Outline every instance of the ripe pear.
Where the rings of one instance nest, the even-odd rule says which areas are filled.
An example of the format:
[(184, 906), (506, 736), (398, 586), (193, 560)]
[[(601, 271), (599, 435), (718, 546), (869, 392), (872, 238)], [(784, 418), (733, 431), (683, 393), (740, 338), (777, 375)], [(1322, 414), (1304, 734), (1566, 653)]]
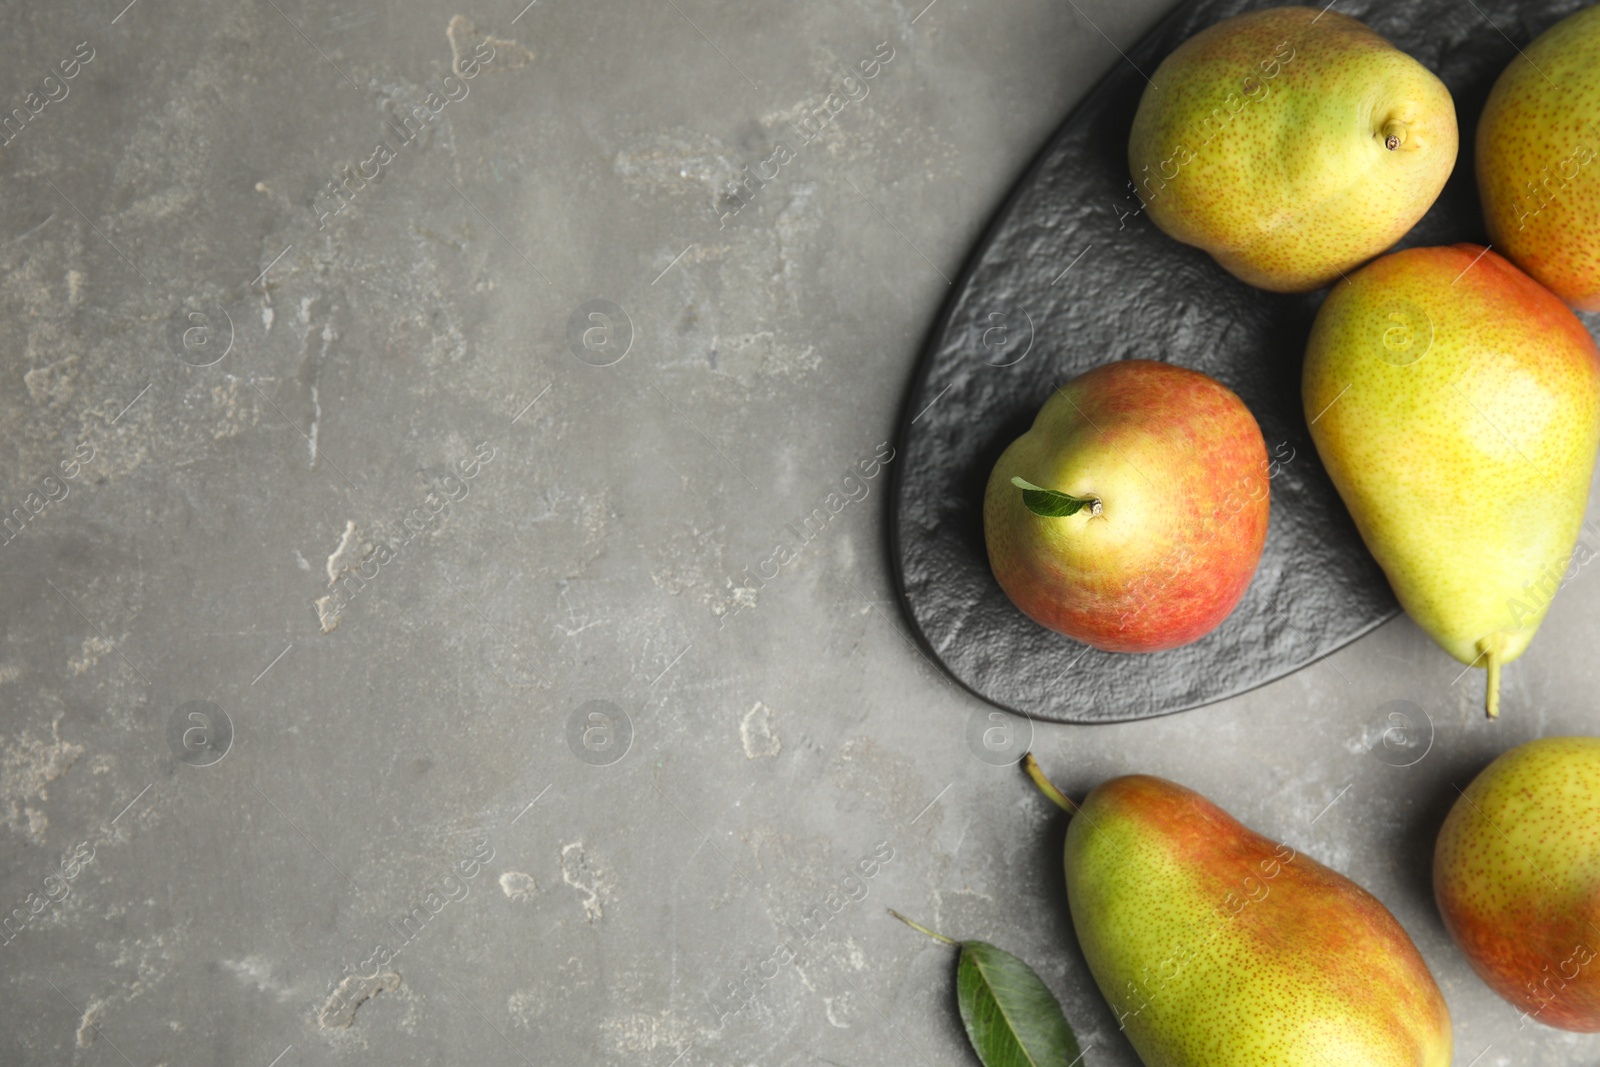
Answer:
[(1487, 713), (1498, 715), (1499, 669), (1525, 651), (1564, 578), (1584, 514), (1600, 436), (1600, 354), (1584, 326), (1560, 300), (1496, 253), (1471, 245), (1409, 249), (1381, 258), (1330, 291), (1313, 325), (1302, 378), (1303, 407), (1319, 454), (1365, 541), (1409, 616), (1457, 661), (1487, 668)]
[(1344, 876), (1241, 825), (1204, 796), (1169, 781), (1141, 774), (1105, 781), (1075, 807), (1045, 781), (1030, 757), (1024, 762), (1042, 789), (1073, 813), (1063, 853), (1068, 900), (1076, 935), (1097, 983), (1146, 1067), (1326, 1067), (1331, 1064), (1371, 1067), (1449, 1067), (1453, 1035), (1447, 1005), (1412, 940), (1379, 901)]
[(1361, 22), (1327, 9), (1280, 7), (1235, 16), (1188, 39), (1159, 65), (1142, 96), (1130, 136), (1129, 161), (1135, 190), (1157, 226), (1172, 237), (1210, 253), (1225, 269), (1253, 286), (1294, 293), (1321, 288), (1394, 244), (1423, 216), (1441, 191), (1457, 159), (1458, 135), (1453, 99), (1437, 76)]
[(1275, 472), (1256, 421), (1235, 393), (1202, 373), (1162, 362), (1129, 359), (1099, 366), (1060, 386), (1042, 407), (1029, 431), (1011, 443), (993, 467), (984, 500), (984, 531), (991, 568), (1002, 588), (1023, 612), (1040, 624), (1103, 650), (1150, 653), (1192, 642), (1221, 624), (1243, 596), (1261, 558), (1268, 525), (1270, 476)]
[(1531, 741), (1500, 756), (1460, 794), (1441, 829), (1434, 858), (1434, 890), (1445, 925), (1478, 974), (1502, 997), (1523, 1010), (1525, 1017), (1568, 1030), (1600, 1032), (1600, 835), (1600, 738), (1560, 737)]
[(1586, 311), (1600, 311), (1600, 122), (1600, 7), (1591, 6), (1572, 14), (1536, 39), (1502, 72), (1491, 93), (1479, 123), (1476, 152), (1477, 176), (1491, 244), (1567, 302)]

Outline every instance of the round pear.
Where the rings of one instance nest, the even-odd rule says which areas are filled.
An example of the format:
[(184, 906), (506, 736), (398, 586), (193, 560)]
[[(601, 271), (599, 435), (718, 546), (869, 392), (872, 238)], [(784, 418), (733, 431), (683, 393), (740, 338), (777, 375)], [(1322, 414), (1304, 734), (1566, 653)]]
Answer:
[(1321, 289), (1393, 245), (1428, 211), (1451, 173), (1459, 146), (1454, 103), (1444, 84), (1423, 65), (1359, 21), (1326, 9), (1282, 6), (1225, 19), (1186, 41), (1159, 65), (1143, 94), (1130, 134), (1129, 161), (1135, 191), (1159, 229), (1212, 255), (1225, 269), (1251, 285), (1274, 291), (1297, 292)]
[(1268, 526), (1270, 477), (1276, 472), (1255, 419), (1236, 394), (1203, 373), (1162, 362), (1128, 359), (1099, 366), (1060, 386), (1043, 406), (1029, 431), (1010, 444), (993, 467), (984, 498), (984, 532), (992, 572), (1013, 603), (1039, 624), (1108, 652), (1155, 652), (1195, 641), (1224, 621), (1244, 594), (1261, 558)]
[(1460, 794), (1441, 829), (1434, 857), (1434, 892), (1446, 927), (1483, 981), (1531, 1020), (1571, 1031), (1600, 1032), (1600, 807), (1600, 737), (1554, 737), (1528, 742), (1498, 757)]
[(1530, 44), (1502, 73), (1492, 90), (1479, 123), (1476, 151), (1478, 181), (1491, 243), (1566, 302), (1584, 311), (1600, 311), (1600, 120), (1600, 7), (1591, 6), (1565, 18)]

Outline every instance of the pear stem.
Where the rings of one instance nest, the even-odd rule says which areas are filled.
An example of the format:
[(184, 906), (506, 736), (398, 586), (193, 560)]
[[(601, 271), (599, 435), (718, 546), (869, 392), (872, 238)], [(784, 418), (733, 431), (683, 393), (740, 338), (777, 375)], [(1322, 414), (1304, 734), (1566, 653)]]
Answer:
[(1040, 791), (1070, 815), (1078, 813), (1078, 805), (1065, 796), (1045, 775), (1032, 753), (1028, 751), (1023, 758), (1023, 766), (1025, 771)]
[(1499, 714), (1499, 695), (1501, 664), (1498, 642), (1485, 641), (1482, 646), (1485, 654), (1487, 675), (1486, 680), (1486, 712), (1489, 719), (1497, 719)]
[(910, 927), (935, 940), (953, 947), (961, 947), (960, 943), (946, 936), (936, 932), (910, 919), (893, 909), (885, 909), (893, 916)]
[(1398, 150), (1406, 140), (1407, 128), (1404, 123), (1397, 120), (1389, 120), (1382, 129), (1385, 136), (1385, 147), (1391, 151)]
[(1499, 714), (1499, 698), (1500, 678), (1507, 637), (1506, 633), (1495, 633), (1480, 639), (1476, 645), (1484, 662), (1487, 671), (1486, 686), (1486, 712), (1489, 719), (1497, 719)]

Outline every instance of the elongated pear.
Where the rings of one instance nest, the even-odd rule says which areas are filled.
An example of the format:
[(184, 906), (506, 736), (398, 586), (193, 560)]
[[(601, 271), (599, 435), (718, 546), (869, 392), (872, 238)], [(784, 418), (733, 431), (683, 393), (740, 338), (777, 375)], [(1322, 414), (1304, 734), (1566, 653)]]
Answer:
[(1459, 662), (1487, 668), (1487, 710), (1498, 715), (1499, 669), (1526, 650), (1564, 578), (1583, 518), (1600, 438), (1600, 354), (1584, 326), (1559, 299), (1497, 254), (1474, 245), (1408, 249), (1379, 259), (1331, 290), (1313, 325), (1302, 378), (1303, 406), (1317, 450), (1366, 543), (1410, 617)]
[(1160, 778), (1136, 774), (1104, 782), (1075, 807), (1044, 781), (1030, 755), (1026, 762), (1037, 783), (1073, 813), (1063, 853), (1068, 899), (1075, 931), (1095, 980), (1146, 1067), (1449, 1067), (1452, 1047), (1450, 1016), (1441, 993), (1407, 933), (1381, 903), (1355, 883), (1311, 859), (1248, 829), (1200, 794)]

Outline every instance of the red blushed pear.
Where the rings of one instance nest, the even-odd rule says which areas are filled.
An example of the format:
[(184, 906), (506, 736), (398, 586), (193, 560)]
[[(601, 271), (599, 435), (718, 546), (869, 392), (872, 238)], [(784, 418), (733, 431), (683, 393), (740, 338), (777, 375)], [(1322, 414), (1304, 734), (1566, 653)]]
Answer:
[(1031, 429), (1007, 447), (990, 474), (984, 502), (985, 537), (992, 571), (1011, 600), (1035, 622), (1100, 649), (1121, 652), (1155, 652), (1193, 642), (1217, 627), (1240, 601), (1260, 561), (1268, 526), (1270, 465), (1260, 429), (1244, 403), (1228, 388), (1199, 372), (1156, 361), (1130, 360), (1102, 365), (1061, 386), (1042, 407)]
[(1441, 830), (1434, 857), (1434, 892), (1447, 929), (1485, 983), (1529, 1018), (1556, 1028), (1588, 1032), (1600, 1031), (1600, 737), (1554, 737), (1531, 741), (1500, 756), (1459, 795)]
[(1394, 916), (1360, 886), (1316, 861), (1247, 828), (1200, 794), (1162, 778), (1132, 774), (1101, 783), (1076, 805), (1048, 782), (1029, 753), (1023, 765), (1040, 789), (1071, 814), (1063, 858), (1070, 917), (1086, 960), (1118, 1023), (1147, 1067), (1449, 1067), (1453, 1048), (1448, 1007), (1418, 950)]

